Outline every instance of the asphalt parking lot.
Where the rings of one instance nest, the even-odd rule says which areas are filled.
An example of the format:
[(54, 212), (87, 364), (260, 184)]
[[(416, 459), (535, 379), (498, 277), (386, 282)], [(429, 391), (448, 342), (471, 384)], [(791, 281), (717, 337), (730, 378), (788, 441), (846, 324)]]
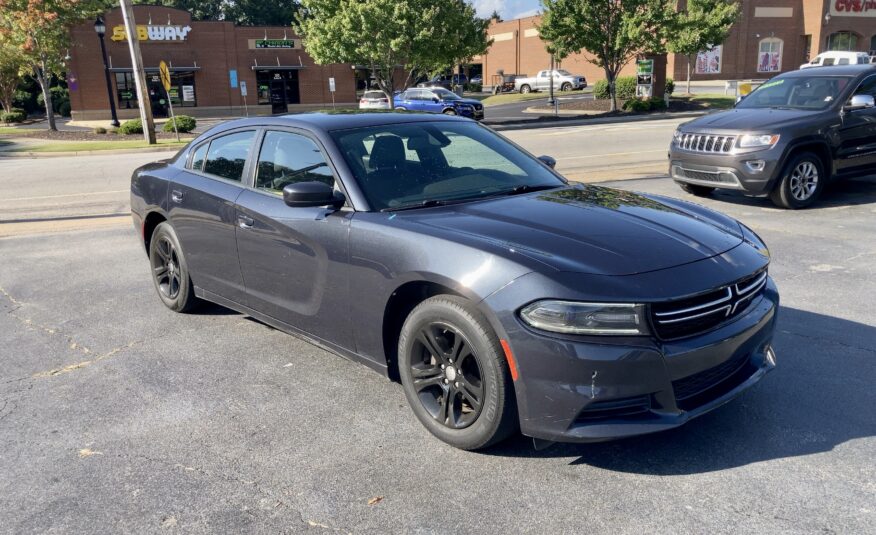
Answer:
[[(62, 232), (0, 238), (0, 533), (228, 532), (293, 533), (569, 533), (592, 532), (752, 533), (773, 532), (864, 533), (876, 526), (876, 312), (876, 223), (876, 178), (853, 180), (833, 188), (818, 208), (795, 212), (777, 210), (766, 200), (723, 194), (700, 201), (742, 220), (768, 241), (774, 259), (771, 270), (784, 299), (776, 339), (778, 369), (738, 400), (679, 429), (652, 436), (595, 445), (558, 445), (538, 452), (522, 437), (483, 453), (460, 452), (434, 439), (410, 414), (401, 387), (362, 367), (217, 305), (179, 316), (164, 308), (154, 294), (144, 254), (129, 223)], [(667, 178), (614, 182), (620, 188), (684, 196)]]

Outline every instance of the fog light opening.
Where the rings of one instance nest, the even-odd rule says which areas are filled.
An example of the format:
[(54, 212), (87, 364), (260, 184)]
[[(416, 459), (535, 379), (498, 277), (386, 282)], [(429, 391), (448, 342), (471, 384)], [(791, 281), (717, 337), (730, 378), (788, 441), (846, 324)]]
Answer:
[(757, 173), (764, 171), (765, 166), (765, 160), (750, 160), (745, 162), (746, 167), (752, 172)]

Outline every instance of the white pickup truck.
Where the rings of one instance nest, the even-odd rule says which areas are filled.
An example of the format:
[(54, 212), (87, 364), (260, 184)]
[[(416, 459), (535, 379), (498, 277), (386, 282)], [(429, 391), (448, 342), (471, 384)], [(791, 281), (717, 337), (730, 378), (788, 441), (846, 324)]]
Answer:
[(535, 77), (524, 77), (516, 78), (514, 82), (516, 90), (521, 93), (529, 93), (533, 91), (547, 91), (550, 87), (552, 76), (554, 89), (560, 91), (569, 91), (575, 89), (583, 89), (587, 87), (587, 82), (584, 76), (574, 75), (563, 69), (545, 70), (539, 71)]

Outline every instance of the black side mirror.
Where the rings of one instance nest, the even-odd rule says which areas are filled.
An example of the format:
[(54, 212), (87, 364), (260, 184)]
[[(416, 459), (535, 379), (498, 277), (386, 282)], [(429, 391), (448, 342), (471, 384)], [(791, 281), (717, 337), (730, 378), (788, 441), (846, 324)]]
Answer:
[(283, 197), (285, 204), (291, 207), (308, 207), (331, 206), (338, 208), (344, 204), (346, 200), (343, 194), (336, 193), (331, 186), (322, 182), (313, 181), (305, 182), (292, 183), (285, 186), (283, 190)]
[(550, 156), (544, 155), (538, 157), (538, 159), (551, 168), (555, 168), (556, 164), (556, 159)]

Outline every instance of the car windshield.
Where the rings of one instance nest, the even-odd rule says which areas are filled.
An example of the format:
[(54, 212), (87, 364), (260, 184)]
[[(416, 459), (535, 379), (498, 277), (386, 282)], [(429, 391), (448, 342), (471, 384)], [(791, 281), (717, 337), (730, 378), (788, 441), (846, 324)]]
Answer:
[(451, 91), (444, 89), (434, 89), (433, 91), (440, 99), (445, 100), (462, 100), (459, 96)]
[(460, 202), (564, 186), (565, 182), (538, 161), (486, 128), (470, 122), (447, 121), (394, 124), (335, 131), (331, 133), (373, 210), (396, 210)]
[(737, 108), (748, 109), (764, 108), (783, 109), (798, 109), (821, 110), (830, 107), (840, 96), (850, 81), (850, 77), (836, 76), (794, 76), (774, 79), (762, 85), (744, 99), (737, 104)]

